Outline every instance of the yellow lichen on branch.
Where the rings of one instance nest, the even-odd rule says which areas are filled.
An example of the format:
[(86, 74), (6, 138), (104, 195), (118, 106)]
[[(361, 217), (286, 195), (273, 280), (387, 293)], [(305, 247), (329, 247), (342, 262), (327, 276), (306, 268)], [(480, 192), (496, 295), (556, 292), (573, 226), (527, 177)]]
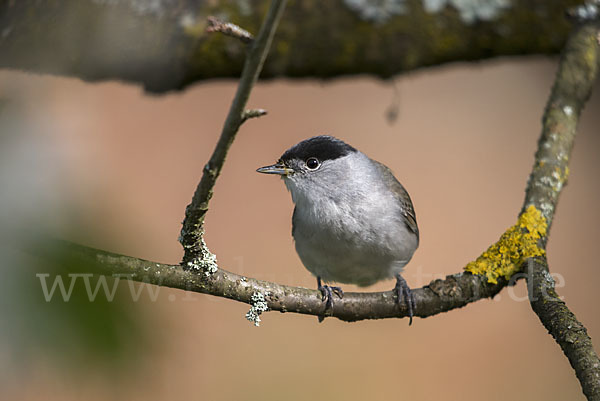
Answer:
[(518, 222), (507, 230), (496, 243), (491, 246), (480, 256), (474, 261), (469, 263), (464, 269), (473, 274), (486, 276), (488, 282), (496, 284), (499, 277), (503, 277), (508, 280), (511, 276), (519, 271), (525, 260), (532, 257), (541, 256), (545, 254), (545, 250), (538, 245), (540, 239), (546, 235), (547, 229), (547, 224), (546, 220), (535, 206), (530, 205), (523, 214), (519, 216)]

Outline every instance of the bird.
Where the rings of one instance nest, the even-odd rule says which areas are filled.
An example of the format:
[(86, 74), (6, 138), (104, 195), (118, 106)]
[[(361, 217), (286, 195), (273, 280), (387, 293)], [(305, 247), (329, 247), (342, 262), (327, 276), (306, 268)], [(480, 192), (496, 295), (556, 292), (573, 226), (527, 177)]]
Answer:
[(396, 278), (394, 290), (398, 306), (404, 301), (407, 307), (410, 326), (416, 307), (416, 302), (409, 286), (401, 274), (405, 265), (410, 261), (419, 244), (419, 234), (414, 207), (408, 193), (389, 168), (341, 140), (329, 135), (318, 135), (302, 141), (285, 151), (275, 164), (257, 168), (258, 173), (281, 175), (295, 205), (292, 218), (292, 234), (298, 256), (306, 269), (314, 275), (324, 303), (324, 313), (318, 317), (320, 322), (333, 307), (334, 303), (333, 295), (343, 299), (343, 289), (323, 283), (355, 284), (363, 288), (385, 279)]

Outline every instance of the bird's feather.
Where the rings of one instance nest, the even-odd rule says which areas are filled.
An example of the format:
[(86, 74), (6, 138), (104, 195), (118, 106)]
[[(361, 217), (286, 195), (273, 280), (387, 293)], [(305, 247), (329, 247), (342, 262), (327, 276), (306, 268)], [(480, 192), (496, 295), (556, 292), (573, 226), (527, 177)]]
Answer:
[(419, 239), (419, 232), (414, 209), (411, 199), (408, 193), (401, 183), (397, 180), (390, 169), (386, 166), (379, 162), (372, 160), (375, 165), (380, 171), (384, 180), (389, 187), (394, 192), (395, 196), (400, 204), (401, 212), (407, 226), (417, 237), (417, 242)]

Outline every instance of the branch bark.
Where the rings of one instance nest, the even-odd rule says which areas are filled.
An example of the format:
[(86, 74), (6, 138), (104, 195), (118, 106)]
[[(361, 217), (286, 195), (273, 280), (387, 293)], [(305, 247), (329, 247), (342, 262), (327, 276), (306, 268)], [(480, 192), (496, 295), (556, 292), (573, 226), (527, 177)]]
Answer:
[(559, 345), (572, 366), (581, 385), (584, 395), (591, 401), (600, 400), (600, 361), (585, 327), (569, 309), (565, 303), (555, 291), (555, 283), (548, 270), (548, 264), (546, 258), (538, 258), (530, 260), (530, 270), (527, 275), (530, 301), (533, 310), (537, 315), (544, 326)]
[[(72, 76), (87, 80), (118, 80), (141, 85), (148, 91), (158, 93), (182, 89), (200, 80), (222, 77), (239, 78), (245, 57), (245, 46), (206, 32), (208, 15), (219, 15), (257, 33), (265, 10), (264, 3), (220, 0), (61, 0), (0, 0), (0, 67), (34, 72)], [(577, 0), (514, 0), (490, 10), (490, 2), (481, 2), (480, 11), (474, 1), (439, 1), (439, 8), (426, 5), (434, 3), (416, 0), (377, 2), (338, 0), (299, 0), (292, 2), (262, 77), (282, 76), (327, 78), (351, 74), (370, 74), (384, 78), (423, 67), (455, 61), (472, 61), (497, 56), (528, 54), (557, 54), (562, 47), (571, 28), (562, 16), (567, 8), (581, 2)]]
[[(179, 265), (165, 264), (113, 253), (63, 241), (56, 240), (41, 246), (37, 246), (31, 250), (32, 254), (46, 260), (63, 260), (66, 254), (71, 259), (70, 266), (85, 266), (95, 273), (110, 276), (124, 278), (151, 284), (223, 297), (252, 305), (252, 296), (256, 293), (262, 294), (267, 302), (269, 310), (319, 316), (323, 315), (324, 305), (319, 291), (305, 288), (288, 286), (243, 276), (219, 268), (213, 274), (203, 274), (193, 270), (185, 270)], [(492, 297), (509, 283), (501, 279), (497, 284), (488, 283), (485, 277), (463, 272), (432, 281), (429, 285), (413, 290), (417, 306), (415, 315), (424, 318), (455, 309), (484, 298)], [(345, 292), (343, 298), (336, 300), (330, 315), (349, 322), (367, 319), (397, 318), (408, 316), (404, 303), (399, 307), (395, 301), (394, 291), (365, 293)]]
[[(552, 222), (560, 194), (569, 175), (568, 163), (573, 146), (580, 114), (590, 95), (600, 67), (600, 44), (597, 39), (600, 32), (600, 20), (582, 25), (574, 31), (564, 49), (552, 92), (548, 101), (543, 119), (543, 126), (533, 170), (529, 179), (523, 211), (531, 205), (542, 211), (549, 228)], [(548, 263), (545, 257), (529, 259), (530, 268), (527, 276), (530, 302), (533, 309), (542, 323), (557, 342), (569, 360), (581, 384), (583, 392), (589, 400), (600, 400), (600, 361), (585, 327), (576, 318), (554, 290), (554, 281), (549, 273)], [(541, 239), (545, 245), (547, 236)]]

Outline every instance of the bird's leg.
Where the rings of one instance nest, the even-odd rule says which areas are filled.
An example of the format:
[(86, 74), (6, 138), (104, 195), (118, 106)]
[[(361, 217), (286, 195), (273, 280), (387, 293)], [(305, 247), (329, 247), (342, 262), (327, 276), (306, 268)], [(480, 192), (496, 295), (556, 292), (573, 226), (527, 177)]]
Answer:
[[(333, 308), (333, 293), (341, 299), (343, 298), (343, 290), (339, 287), (332, 286), (326, 285), (322, 285), (321, 278), (317, 277), (318, 290), (322, 293), (322, 299), (325, 303), (325, 314)], [(319, 317), (319, 322), (322, 322), (324, 319), (324, 315)]]
[(412, 323), (413, 313), (416, 309), (416, 305), (413, 293), (404, 278), (400, 274), (396, 274), (396, 279), (397, 281), (394, 290), (396, 293), (397, 298), (396, 301), (398, 305), (401, 305), (403, 298), (406, 303), (408, 310), (409, 321), (409, 325), (413, 324)]

